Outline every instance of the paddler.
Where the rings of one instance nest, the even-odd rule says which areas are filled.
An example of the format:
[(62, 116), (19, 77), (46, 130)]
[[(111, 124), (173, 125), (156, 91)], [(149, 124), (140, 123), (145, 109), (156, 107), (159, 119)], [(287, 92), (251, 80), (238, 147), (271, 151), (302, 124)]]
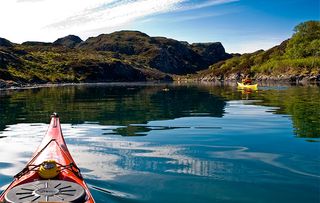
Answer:
[(245, 85), (251, 85), (252, 83), (252, 79), (250, 79), (248, 75), (243, 79), (242, 78), (242, 83)]

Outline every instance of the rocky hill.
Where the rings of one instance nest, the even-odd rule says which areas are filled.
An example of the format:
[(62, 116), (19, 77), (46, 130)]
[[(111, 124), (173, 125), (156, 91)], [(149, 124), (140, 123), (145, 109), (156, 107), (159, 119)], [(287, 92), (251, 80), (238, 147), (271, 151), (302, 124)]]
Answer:
[(220, 60), (223, 60), (230, 57), (225, 51), (221, 43), (211, 43), (216, 46), (208, 46), (207, 44), (203, 44), (203, 50), (198, 52), (197, 47), (184, 42), (179, 41), (162, 37), (151, 37), (143, 33), (136, 31), (122, 31), (109, 34), (102, 34), (97, 37), (93, 37), (78, 45), (78, 48), (82, 50), (108, 51), (130, 56), (132, 56), (142, 64), (158, 70), (165, 73), (176, 74), (183, 74), (194, 73), (197, 71), (208, 68), (209, 65)]
[(220, 42), (217, 42), (213, 43), (195, 43), (191, 44), (191, 48), (198, 54), (200, 55), (206, 64), (206, 65), (210, 65), (220, 61), (228, 59), (232, 57), (231, 55), (226, 53), (224, 48)]
[(74, 48), (74, 47), (82, 42), (83, 42), (81, 38), (77, 36), (73, 35), (68, 35), (68, 36), (61, 38), (60, 38), (53, 42), (54, 45), (60, 45), (65, 46), (70, 48)]
[(255, 52), (241, 55), (235, 55), (232, 58), (212, 64), (208, 69), (201, 71), (194, 75), (186, 77), (188, 79), (206, 81), (229, 80), (238, 80), (247, 75), (259, 81), (270, 80), (274, 81), (297, 82), (320, 82), (320, 21), (308, 21), (295, 26), (295, 33), (290, 39), (286, 40), (279, 45), (265, 51), (261, 50)]
[(0, 46), (5, 47), (12, 47), (13, 45), (13, 43), (12, 43), (8, 40), (0, 37)]
[(161, 37), (151, 37), (146, 34), (136, 31), (121, 31), (108, 34), (104, 34), (82, 41), (79, 37), (72, 35), (61, 38), (52, 43), (38, 42), (25, 42), (21, 44), (15, 44), (5, 39), (0, 38), (0, 79), (8, 81), (12, 81), (20, 83), (75, 82), (95, 82), (120, 81), (172, 80), (173, 75), (181, 75), (195, 73), (200, 70), (206, 69), (212, 63), (232, 57), (226, 53), (221, 43), (190, 44), (172, 39)]

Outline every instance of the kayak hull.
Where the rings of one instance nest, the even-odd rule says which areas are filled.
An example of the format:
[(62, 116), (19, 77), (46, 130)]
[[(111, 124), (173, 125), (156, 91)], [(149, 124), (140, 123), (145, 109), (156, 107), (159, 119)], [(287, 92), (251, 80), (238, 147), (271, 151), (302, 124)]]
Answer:
[(250, 85), (246, 85), (242, 83), (237, 82), (238, 88), (240, 88), (244, 89), (244, 88), (256, 90), (258, 88), (258, 84)]
[(7, 193), (13, 188), (19, 185), (37, 181), (44, 179), (39, 175), (38, 171), (30, 170), (31, 166), (41, 165), (45, 161), (49, 160), (53, 160), (61, 166), (66, 166), (66, 168), (61, 170), (57, 176), (52, 179), (57, 180), (61, 180), (79, 184), (86, 192), (86, 199), (85, 203), (94, 203), (94, 200), (90, 192), (88, 187), (82, 177), (79, 169), (75, 163), (68, 149), (63, 136), (60, 124), (60, 118), (56, 115), (52, 115), (49, 127), (41, 143), (37, 149), (34, 153), (31, 159), (27, 164), (26, 168), (16, 175), (13, 181), (4, 192), (0, 195), (0, 202), (3, 202)]

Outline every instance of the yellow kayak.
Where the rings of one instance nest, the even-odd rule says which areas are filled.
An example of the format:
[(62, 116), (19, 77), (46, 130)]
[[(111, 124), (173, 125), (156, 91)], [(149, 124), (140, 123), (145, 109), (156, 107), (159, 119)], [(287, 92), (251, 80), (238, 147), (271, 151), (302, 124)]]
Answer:
[(237, 82), (239, 88), (247, 88), (255, 90), (257, 90), (258, 86), (258, 84), (248, 85), (246, 85), (242, 83)]

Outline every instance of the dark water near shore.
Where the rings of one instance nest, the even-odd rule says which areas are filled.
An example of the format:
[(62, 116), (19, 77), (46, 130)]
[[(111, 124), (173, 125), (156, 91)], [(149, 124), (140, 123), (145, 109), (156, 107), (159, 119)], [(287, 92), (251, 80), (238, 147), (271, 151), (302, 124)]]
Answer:
[(47, 128), (50, 113), (54, 111), (59, 112), (65, 138), (72, 155), (80, 168), (97, 202), (263, 202), (289, 202), (294, 203), (320, 202), (320, 88), (316, 86), (265, 86), (256, 91), (243, 91), (227, 86), (198, 85), (148, 84), (114, 84), (106, 85), (73, 86), (7, 91), (0, 91), (0, 190), (4, 189), (14, 175), (22, 169), (41, 140)]

